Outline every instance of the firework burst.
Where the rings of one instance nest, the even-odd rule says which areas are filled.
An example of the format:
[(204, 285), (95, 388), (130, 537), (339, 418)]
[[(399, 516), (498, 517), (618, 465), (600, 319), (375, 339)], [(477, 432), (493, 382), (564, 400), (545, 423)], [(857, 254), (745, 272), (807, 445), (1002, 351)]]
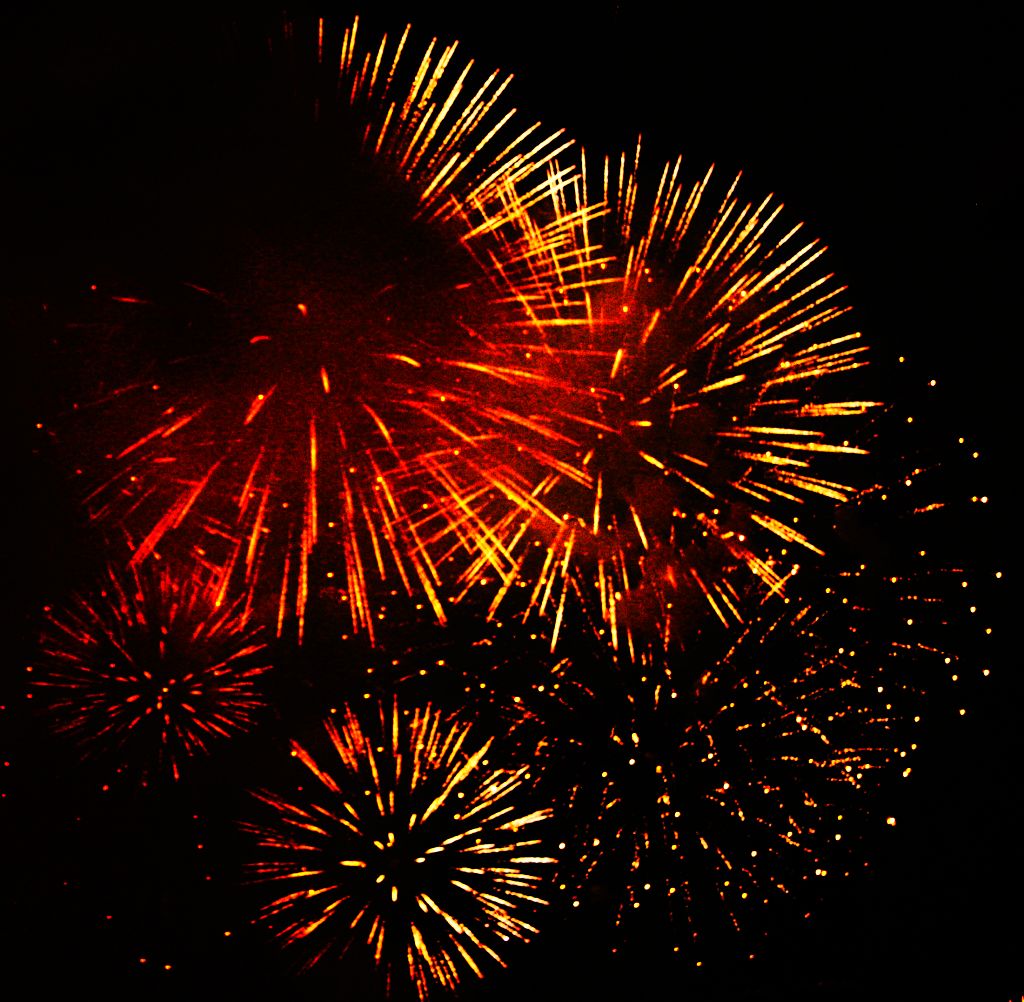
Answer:
[(865, 830), (866, 792), (905, 767), (915, 692), (906, 685), (888, 680), (886, 670), (895, 656), (906, 657), (902, 637), (881, 645), (871, 643), (867, 611), (831, 590), (820, 603), (790, 603), (783, 612), (755, 616), (709, 668), (688, 669), (687, 660), (649, 651), (598, 690), (596, 715), (607, 720), (606, 738), (588, 741), (588, 780), (574, 785), (574, 810), (581, 821), (575, 879), (580, 899), (604, 902), (611, 920), (628, 938), (629, 930), (670, 918), (671, 948), (699, 957), (722, 932), (757, 931), (759, 910), (774, 899), (792, 898), (792, 909), (813, 903), (815, 894), (798, 890), (804, 882), (849, 872), (851, 850)]
[[(389, 592), (413, 595), (442, 622), (441, 572), (418, 527), (426, 511), (450, 521), (467, 505), (458, 485), (432, 473), (437, 455), (448, 455), (480, 435), (479, 421), (458, 388), (459, 368), (445, 363), (483, 330), (504, 325), (521, 303), (497, 292), (478, 260), (503, 253), (531, 258), (535, 280), (544, 255), (529, 243), (541, 239), (521, 221), (538, 194), (566, 182), (544, 168), (567, 144), (535, 125), (519, 127), (513, 110), (500, 110), (508, 80), (492, 74), (474, 85), (473, 61), (459, 64), (455, 47), (430, 43), (420, 58), (409, 55), (408, 34), (362, 49), (357, 23), (339, 32), (322, 22), (284, 28), (287, 57), (315, 70), (313, 88), (299, 91), (312, 102), (315, 122), (288, 139), (287, 154), (275, 149), (274, 137), (260, 137), (202, 194), (196, 227), (205, 235), (212, 277), (190, 286), (192, 303), (178, 336), (187, 348), (200, 326), (214, 344), (113, 395), (135, 409), (123, 422), (87, 501), (96, 519), (125, 527), (134, 541), (133, 565), (161, 553), (184, 553), (220, 568), (224, 582), (239, 583), (275, 605), (279, 634), (292, 621), (301, 639), (309, 598), (332, 577), (343, 593), (353, 629), (374, 636)], [(126, 312), (120, 323), (138, 329), (158, 322), (159, 306), (151, 297), (115, 293)], [(488, 484), (505, 482), (505, 471), (491, 462)]]
[(548, 902), (544, 876), (555, 861), (541, 846), (550, 809), (523, 809), (520, 799), (530, 786), (530, 767), (502, 768), (491, 763), (495, 740), (479, 738), (472, 725), (446, 718), (434, 708), (403, 710), (394, 702), (356, 711), (348, 706), (326, 724), (330, 762), (293, 742), (293, 755), (305, 766), (311, 789), (300, 788), (299, 796), (263, 792), (256, 795), (272, 811), (272, 821), (244, 825), (256, 838), (262, 860), (253, 867), (256, 880), (267, 882), (276, 895), (260, 913), (284, 944), (304, 948), (307, 966), (343, 953), (354, 944), (365, 945), (385, 974), (389, 992), (410, 984), (421, 1001), (436, 988), (455, 989), (468, 971), (482, 977), (488, 965), (505, 965), (502, 955), (511, 940), (529, 940), (536, 932), (534, 913)]
[[(467, 590), (490, 577), (493, 614), (517, 592), (525, 597), (515, 609), (548, 618), (553, 650), (565, 611), (574, 603), (586, 607), (617, 649), (638, 628), (668, 635), (693, 616), (694, 599), (725, 625), (742, 622), (745, 593), (780, 594), (802, 560), (823, 557), (831, 511), (851, 497), (866, 475), (853, 470), (865, 448), (850, 441), (874, 401), (854, 398), (848, 374), (865, 365), (865, 346), (849, 320), (841, 286), (822, 267), (823, 247), (783, 221), (782, 206), (770, 197), (754, 204), (739, 197), (738, 178), (717, 192), (709, 172), (689, 188), (682, 182), (680, 162), (667, 164), (653, 197), (641, 194), (638, 148), (633, 160), (605, 161), (596, 182), (584, 156), (574, 183), (553, 188), (549, 212), (560, 243), (551, 253), (561, 301), (459, 365), (481, 399), (492, 401), (493, 436), (476, 442), (483, 454), (516, 467), (528, 488), (513, 495), (506, 489), (475, 495), (472, 516), (488, 529), (475, 534), (488, 542), (462, 577)], [(515, 296), (519, 280), (493, 260), (490, 266)]]
[(77, 741), (86, 756), (116, 759), (119, 771), (141, 772), (143, 778), (168, 773), (177, 781), (187, 760), (210, 751), (212, 744), (253, 729), (265, 704), (258, 681), (269, 669), (267, 646), (243, 603), (222, 603), (218, 585), (200, 572), (179, 576), (164, 565), (124, 571), (110, 566), (101, 585), (94, 592), (76, 595), (65, 609), (47, 612), (39, 663), (32, 668), (33, 689), (55, 722), (55, 730)]

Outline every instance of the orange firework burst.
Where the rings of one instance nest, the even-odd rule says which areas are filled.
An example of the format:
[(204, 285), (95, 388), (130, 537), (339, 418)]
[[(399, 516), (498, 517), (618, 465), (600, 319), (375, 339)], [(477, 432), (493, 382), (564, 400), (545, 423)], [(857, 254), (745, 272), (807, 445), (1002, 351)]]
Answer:
[[(907, 733), (912, 693), (906, 685), (887, 681), (885, 670), (893, 656), (906, 656), (902, 635), (878, 646), (864, 629), (868, 614), (832, 591), (822, 603), (792, 602), (783, 614), (753, 618), (723, 655), (695, 678), (685, 662), (650, 652), (620, 672), (618, 698), (603, 694), (610, 714), (606, 741), (595, 745), (589, 768), (600, 768), (600, 778), (578, 784), (573, 795), (581, 818), (590, 818), (578, 835), (581, 896), (590, 884), (604, 889), (615, 925), (624, 927), (671, 915), (671, 948), (692, 950), (715, 939), (718, 931), (756, 926), (756, 912), (770, 900), (791, 895), (803, 882), (848, 871), (848, 851), (864, 832), (864, 793), (906, 766), (905, 756), (913, 746)], [(814, 897), (797, 893), (794, 908)]]
[[(815, 515), (847, 500), (855, 491), (851, 459), (867, 451), (849, 440), (875, 402), (855, 398), (843, 376), (863, 366), (865, 347), (849, 320), (842, 289), (822, 267), (823, 247), (783, 221), (782, 206), (770, 197), (754, 204), (738, 196), (738, 178), (716, 194), (710, 172), (688, 188), (682, 181), (679, 161), (666, 165), (653, 197), (641, 194), (638, 147), (633, 161), (605, 162), (597, 185), (584, 157), (575, 183), (554, 189), (552, 217), (561, 245), (551, 253), (561, 274), (562, 303), (486, 345), (474, 358), (455, 362), (480, 398), (490, 401), (495, 434), (476, 443), (481, 454), (515, 466), (528, 487), (514, 495), (504, 487), (475, 496), (470, 517), (486, 527), (479, 555), (463, 576), (467, 589), (489, 576), (494, 580), (492, 615), (518, 591), (525, 597), (518, 609), (548, 617), (554, 649), (568, 600), (592, 608), (616, 649), (640, 625), (669, 635), (693, 596), (709, 606), (723, 625), (743, 621), (742, 596), (755, 583), (761, 595), (780, 593), (803, 559), (822, 556), (826, 542)], [(490, 269), (504, 281), (510, 272), (493, 260)], [(508, 278), (510, 297), (517, 296), (518, 278)]]
[(33, 672), (33, 687), (56, 722), (56, 730), (73, 738), (87, 756), (117, 758), (119, 772), (139, 772), (145, 777), (167, 771), (177, 781), (186, 760), (209, 752), (212, 743), (251, 730), (265, 704), (257, 682), (269, 668), (266, 646), (247, 609), (239, 603), (221, 604), (218, 586), (204, 575), (178, 576), (165, 566), (119, 571), (111, 565), (97, 591), (76, 596), (65, 610), (49, 612), (41, 644), (41, 660)]
[[(458, 368), (441, 364), (485, 328), (503, 324), (519, 305), (495, 294), (491, 278), (479, 268), (483, 242), (527, 258), (537, 237), (519, 222), (536, 193), (564, 183), (542, 168), (567, 145), (499, 108), (509, 81), (493, 74), (475, 83), (473, 62), (458, 63), (455, 47), (431, 43), (418, 60), (408, 54), (407, 33), (364, 49), (356, 41), (358, 22), (336, 33), (321, 21), (306, 28), (286, 25), (286, 38), (300, 64), (314, 66), (316, 125), (290, 140), (286, 156), (264, 139), (227, 170), (220, 190), (205, 193), (203, 228), (213, 233), (218, 281), (194, 287), (216, 341), (204, 364), (171, 365), (136, 387), (150, 402), (137, 408), (89, 502), (95, 516), (126, 526), (136, 544), (133, 565), (156, 553), (185, 552), (220, 568), (224, 582), (239, 582), (275, 603), (278, 633), (293, 619), (301, 639), (310, 596), (331, 577), (350, 607), (352, 629), (374, 636), (388, 593), (404, 592), (444, 622), (440, 571), (417, 526), (425, 512), (459, 513), (465, 504), (456, 487), (429, 473), (435, 461), (480, 434), (476, 419), (457, 394)], [(129, 325), (155, 324), (158, 307), (144, 297), (120, 295)], [(196, 337), (191, 316), (182, 326), (181, 339)]]
[(491, 763), (494, 738), (480, 739), (472, 725), (448, 718), (431, 707), (401, 711), (396, 702), (359, 713), (346, 706), (339, 725), (327, 720), (331, 762), (293, 742), (293, 752), (319, 784), (307, 791), (300, 785), (301, 799), (262, 791), (258, 796), (274, 813), (273, 821), (243, 826), (257, 838), (263, 861), (253, 866), (257, 879), (272, 884), (276, 896), (261, 911), (284, 944), (304, 946), (307, 966), (341, 955), (356, 943), (366, 944), (385, 975), (389, 992), (410, 984), (421, 1001), (436, 987), (454, 989), (468, 970), (481, 977), (489, 964), (505, 965), (501, 954), (510, 940), (527, 940), (537, 932), (532, 914), (548, 902), (544, 877), (555, 860), (543, 851), (542, 840), (550, 809), (522, 810), (518, 799), (530, 783), (530, 767), (502, 768)]

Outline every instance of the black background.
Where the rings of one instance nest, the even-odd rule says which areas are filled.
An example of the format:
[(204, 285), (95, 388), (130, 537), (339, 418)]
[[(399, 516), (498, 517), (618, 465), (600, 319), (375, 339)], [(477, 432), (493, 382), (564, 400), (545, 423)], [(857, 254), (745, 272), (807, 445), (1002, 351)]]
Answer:
[[(370, 32), (411, 22), (420, 32), (458, 38), (480, 62), (516, 72), (516, 101), (527, 117), (563, 128), (595, 151), (630, 146), (639, 132), (652, 159), (682, 151), (695, 170), (713, 160), (728, 173), (743, 168), (750, 190), (773, 191), (830, 246), (834, 268), (850, 285), (862, 327), (883, 356), (908, 355), (922, 379), (939, 378), (938, 426), (982, 442), (986, 463), (968, 490), (994, 497), (984, 514), (955, 529), (982, 577), (1002, 568), (1005, 579), (985, 610), (996, 637), (965, 660), (993, 670), (992, 678), (970, 690), (966, 717), (947, 681), (936, 683), (915, 776), (900, 788), (897, 828), (874, 834), (869, 869), (833, 890), (810, 924), (780, 929), (753, 961), (721, 966), (699, 978), (636, 947), (612, 958), (603, 943), (576, 929), (482, 992), (604, 998), (811, 999), (952, 997), (998, 1001), (1020, 995), (1020, 749), (1018, 660), (1011, 655), (1009, 596), (1013, 591), (1009, 440), (1015, 417), (1014, 213), (1019, 172), (1009, 147), (1021, 110), (1012, 93), (1007, 25), (979, 6), (960, 19), (875, 12), (853, 5), (818, 6), (815, 13), (694, 9), (656, 4), (526, 4), (460, 11), (447, 3), (373, 13)], [(256, 994), (360, 997), (360, 986), (275, 980), (253, 939), (216, 940), (227, 890), (170, 887), (160, 857), (181, 839), (202, 841), (202, 819), (176, 822), (173, 804), (126, 800), (113, 810), (125, 847), (123, 867), (89, 874), (90, 841), (109, 838), (102, 811), (24, 720), (23, 666), (31, 661), (36, 608), (59, 589), (74, 558), (75, 535), (61, 477), (34, 456), (30, 427), (51, 404), (33, 317), (40, 301), (122, 259), (124, 246), (145, 241), (163, 180), (203, 156), (228, 118), (245, 108), (251, 81), (224, 40), (260, 32), (261, 19), (196, 18), (171, 10), (122, 18), (89, 10), (61, 20), (42, 15), (7, 15), (3, 43), (4, 204), (14, 419), (8, 573), (16, 588), (4, 682), (7, 780), (4, 785), (6, 978), (82, 990), (165, 991), (168, 997)], [(122, 922), (118, 904), (139, 899), (131, 884), (153, 890), (154, 918), (138, 927)], [(190, 932), (180, 926), (189, 900), (201, 901)], [(149, 969), (139, 974), (138, 952), (152, 953)]]

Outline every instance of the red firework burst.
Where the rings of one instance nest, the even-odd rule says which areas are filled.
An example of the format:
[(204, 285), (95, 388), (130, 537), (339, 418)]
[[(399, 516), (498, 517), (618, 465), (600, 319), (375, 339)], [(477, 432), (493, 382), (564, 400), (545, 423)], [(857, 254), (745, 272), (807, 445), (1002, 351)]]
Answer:
[[(458, 65), (455, 46), (431, 42), (418, 60), (408, 54), (406, 35), (362, 49), (356, 41), (358, 22), (339, 32), (322, 23), (285, 26), (290, 55), (315, 70), (311, 98), (319, 125), (284, 161), (278, 156), (252, 181), (250, 163), (237, 164), (244, 182), (229, 171), (222, 191), (209, 193), (202, 202), (221, 223), (202, 222), (230, 245), (217, 294), (193, 285), (219, 312), (219, 350), (200, 367), (174, 366), (138, 387), (150, 397), (131, 417), (132, 435), (122, 434), (88, 502), (96, 517), (125, 528), (135, 541), (134, 566), (158, 552), (197, 555), (275, 606), (279, 633), (292, 620), (301, 639), (309, 597), (333, 578), (350, 610), (352, 629), (374, 636), (390, 593), (404, 592), (444, 621), (440, 567), (419, 531), (424, 511), (449, 523), (466, 505), (460, 488), (432, 474), (437, 458), (480, 436), (480, 419), (457, 391), (461, 372), (446, 363), (483, 329), (500, 326), (521, 308), (519, 301), (495, 294), (492, 277), (479, 269), (483, 243), (544, 262), (523, 219), (537, 187), (558, 186), (542, 169), (567, 144), (532, 125), (520, 128), (500, 104), (508, 82), (493, 74), (472, 85), (473, 61)], [(120, 295), (132, 325), (152, 323), (159, 306), (144, 298)], [(505, 470), (491, 463), (487, 484), (510, 479)]]
[(265, 705), (258, 680), (269, 668), (268, 651), (249, 609), (239, 603), (224, 603), (218, 585), (205, 574), (179, 576), (163, 565), (123, 571), (110, 565), (102, 583), (92, 592), (76, 595), (64, 610), (48, 610), (39, 663), (31, 669), (34, 693), (45, 703), (57, 732), (69, 736), (81, 747), (83, 755), (115, 762), (117, 771), (148, 777), (168, 773), (177, 781), (187, 760), (208, 753), (214, 743), (253, 729)]

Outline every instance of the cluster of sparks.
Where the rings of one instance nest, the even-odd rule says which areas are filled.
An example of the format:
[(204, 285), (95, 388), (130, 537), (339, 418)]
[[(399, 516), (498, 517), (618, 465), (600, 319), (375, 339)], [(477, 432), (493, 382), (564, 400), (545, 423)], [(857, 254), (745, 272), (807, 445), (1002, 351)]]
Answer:
[[(126, 570), (110, 569), (102, 590), (47, 618), (38, 684), (59, 725), (87, 748), (154, 749), (177, 780), (183, 760), (255, 724), (268, 653), (261, 631), (308, 641), (307, 619), (325, 603), (345, 606), (346, 630), (382, 649), (402, 645), (385, 621), (395, 595), (435, 625), (474, 619), (482, 639), (424, 669), (393, 674), (393, 692), (327, 720), (327, 757), (293, 741), (292, 753), (314, 780), (290, 793), (259, 792), (268, 820), (245, 823), (262, 856), (251, 872), (272, 894), (259, 916), (309, 966), (365, 945), (392, 992), (410, 984), (420, 1000), (504, 961), (505, 944), (535, 936), (535, 913), (551, 901), (556, 869), (578, 906), (591, 883), (615, 884), (614, 923), (654, 900), (699, 943), (704, 896), (720, 899), (728, 924), (809, 876), (822, 875), (861, 793), (904, 756), (905, 688), (888, 682), (888, 667), (910, 642), (868, 643), (870, 610), (850, 598), (867, 572), (835, 573), (836, 510), (877, 495), (868, 467), (869, 421), (881, 404), (859, 389), (867, 351), (819, 244), (789, 222), (777, 199), (746, 200), (738, 177), (720, 185), (712, 170), (687, 184), (680, 160), (668, 163), (650, 192), (635, 152), (596, 161), (503, 106), (510, 77), (485, 75), (434, 40), (416, 60), (405, 34), (363, 48), (359, 20), (339, 31), (321, 19), (273, 40), (316, 79), (304, 96), (315, 128), (354, 134), (356, 157), (382, 182), (323, 210), (310, 263), (334, 253), (338, 220), (364, 213), (341, 239), (363, 241), (318, 273), (301, 263), (265, 277), (256, 301), (191, 286), (229, 335), (214, 367), (225, 379), (187, 382), (204, 360), (114, 394), (115, 404), (151, 414), (107, 454), (85, 501), (96, 525), (128, 534)], [(543, 849), (555, 801), (576, 833), (560, 862)], [(533, 776), (551, 762), (574, 770), (559, 795), (539, 801)], [(494, 765), (510, 743), (533, 756), (533, 767)], [(393, 696), (412, 679), (426, 689), (406, 708)], [(115, 296), (144, 325), (155, 305)], [(483, 719), (514, 733), (512, 743), (481, 736)], [(461, 717), (442, 713), (436, 695), (464, 705)]]
[(466, 969), (482, 977), (484, 964), (504, 964), (500, 951), (510, 939), (527, 940), (538, 931), (521, 913), (547, 904), (546, 873), (556, 861), (542, 850), (542, 839), (551, 808), (523, 811), (520, 790), (529, 785), (530, 767), (496, 768), (489, 761), (494, 738), (478, 739), (473, 724), (449, 719), (433, 708), (403, 710), (394, 702), (357, 712), (348, 706), (325, 724), (331, 750), (329, 762), (293, 742), (293, 754), (318, 781), (314, 791), (304, 790), (299, 798), (262, 791), (258, 796), (273, 812), (273, 821), (246, 826), (257, 839), (262, 861), (254, 867), (254, 879), (270, 882), (277, 895), (261, 909), (285, 944), (302, 944), (310, 965), (329, 952), (339, 956), (355, 942), (365, 943), (386, 975), (389, 990), (397, 972), (404, 971), (422, 1001), (434, 984), (454, 989)]
[[(717, 932), (757, 926), (756, 913), (774, 897), (791, 895), (798, 882), (828, 874), (850, 822), (860, 817), (863, 792), (874, 787), (908, 748), (898, 746), (909, 700), (907, 691), (886, 680), (886, 652), (875, 650), (853, 610), (836, 597), (834, 608), (794, 601), (779, 614), (763, 612), (739, 632), (724, 653), (695, 677), (663, 651), (647, 650), (636, 665), (619, 668), (618, 689), (605, 688), (610, 718), (606, 740), (595, 748), (587, 776), (572, 787), (573, 809), (586, 819), (572, 885), (577, 902), (592, 885), (622, 888), (609, 897), (610, 921), (627, 932), (632, 922), (649, 920), (648, 911), (672, 917), (667, 934), (675, 951), (713, 941)], [(837, 640), (835, 618), (842, 618), (846, 640)]]

